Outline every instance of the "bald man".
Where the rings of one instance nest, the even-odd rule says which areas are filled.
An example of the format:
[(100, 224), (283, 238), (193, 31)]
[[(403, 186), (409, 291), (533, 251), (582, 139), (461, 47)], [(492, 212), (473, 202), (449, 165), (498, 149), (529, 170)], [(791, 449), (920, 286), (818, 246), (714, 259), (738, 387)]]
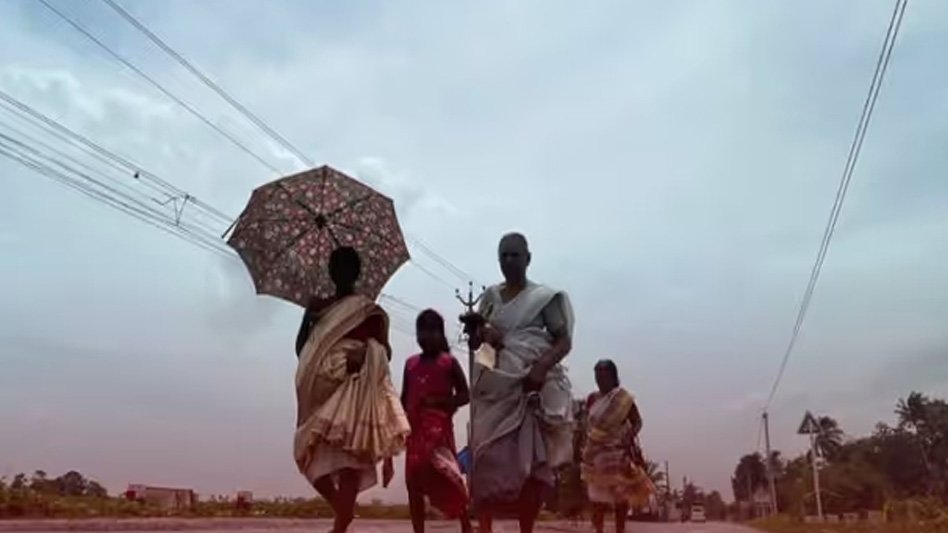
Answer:
[(532, 532), (545, 493), (553, 488), (557, 468), (572, 460), (572, 411), (571, 386), (561, 362), (570, 351), (574, 321), (572, 308), (566, 293), (527, 280), (527, 270), (532, 259), (527, 240), (521, 233), (504, 235), (498, 246), (498, 258), (505, 281), (489, 288), (482, 299), (477, 314), (465, 317), (472, 349), (479, 349), (483, 342), (490, 344), (498, 354), (494, 366), (476, 365), (472, 381), (474, 471), (472, 481), (472, 498), (482, 531), (490, 532), (494, 515), (504, 510), (515, 510), (519, 516), (521, 532)]

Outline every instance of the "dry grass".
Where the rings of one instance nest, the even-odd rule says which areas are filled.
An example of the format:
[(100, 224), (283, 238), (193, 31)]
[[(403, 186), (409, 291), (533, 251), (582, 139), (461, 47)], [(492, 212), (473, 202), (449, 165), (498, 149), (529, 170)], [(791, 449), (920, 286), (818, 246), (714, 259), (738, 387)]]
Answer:
[(754, 528), (771, 533), (948, 533), (948, 524), (936, 522), (924, 523), (926, 522), (870, 524), (866, 523), (854, 525), (834, 524), (806, 524), (800, 521), (784, 517), (778, 517), (756, 521), (751, 524)]

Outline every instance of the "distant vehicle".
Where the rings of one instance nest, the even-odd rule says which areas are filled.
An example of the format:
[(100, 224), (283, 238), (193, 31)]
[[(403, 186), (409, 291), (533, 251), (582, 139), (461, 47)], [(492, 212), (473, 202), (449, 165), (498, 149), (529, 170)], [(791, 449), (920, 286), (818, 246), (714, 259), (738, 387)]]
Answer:
[(690, 521), (698, 523), (705, 523), (706, 519), (704, 508), (701, 506), (692, 506), (690, 512)]

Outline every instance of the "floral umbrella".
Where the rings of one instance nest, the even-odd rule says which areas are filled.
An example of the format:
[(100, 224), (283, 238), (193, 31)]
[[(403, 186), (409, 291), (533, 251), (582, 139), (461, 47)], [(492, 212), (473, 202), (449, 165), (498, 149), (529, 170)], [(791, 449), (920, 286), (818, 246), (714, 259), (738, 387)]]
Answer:
[(257, 293), (271, 295), (305, 306), (314, 298), (326, 298), (334, 295), (334, 286), (328, 274), (328, 264), (331, 251), (340, 246), (352, 246), (362, 258), (362, 271), (356, 286), (356, 292), (375, 299), (392, 276), (410, 257), (399, 226), (392, 200), (364, 184), (328, 166), (322, 167), (279, 179), (256, 189), (238, 220), (228, 242), (238, 253), (250, 272)]

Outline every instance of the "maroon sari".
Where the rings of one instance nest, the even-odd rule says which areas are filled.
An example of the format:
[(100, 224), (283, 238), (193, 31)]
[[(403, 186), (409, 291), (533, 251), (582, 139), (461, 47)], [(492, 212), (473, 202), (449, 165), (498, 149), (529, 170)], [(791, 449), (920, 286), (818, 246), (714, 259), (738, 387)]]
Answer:
[(457, 463), (452, 415), (442, 410), (423, 406), (423, 398), (445, 398), (453, 395), (453, 383), (454, 367), (457, 363), (452, 355), (445, 353), (434, 359), (424, 359), (419, 355), (412, 356), (406, 363), (405, 379), (407, 387), (406, 409), (412, 430), (407, 442), (406, 467), (406, 482), (429, 497), (430, 503), (449, 518), (457, 518), (466, 511), (468, 500), (468, 494), (464, 478)]

